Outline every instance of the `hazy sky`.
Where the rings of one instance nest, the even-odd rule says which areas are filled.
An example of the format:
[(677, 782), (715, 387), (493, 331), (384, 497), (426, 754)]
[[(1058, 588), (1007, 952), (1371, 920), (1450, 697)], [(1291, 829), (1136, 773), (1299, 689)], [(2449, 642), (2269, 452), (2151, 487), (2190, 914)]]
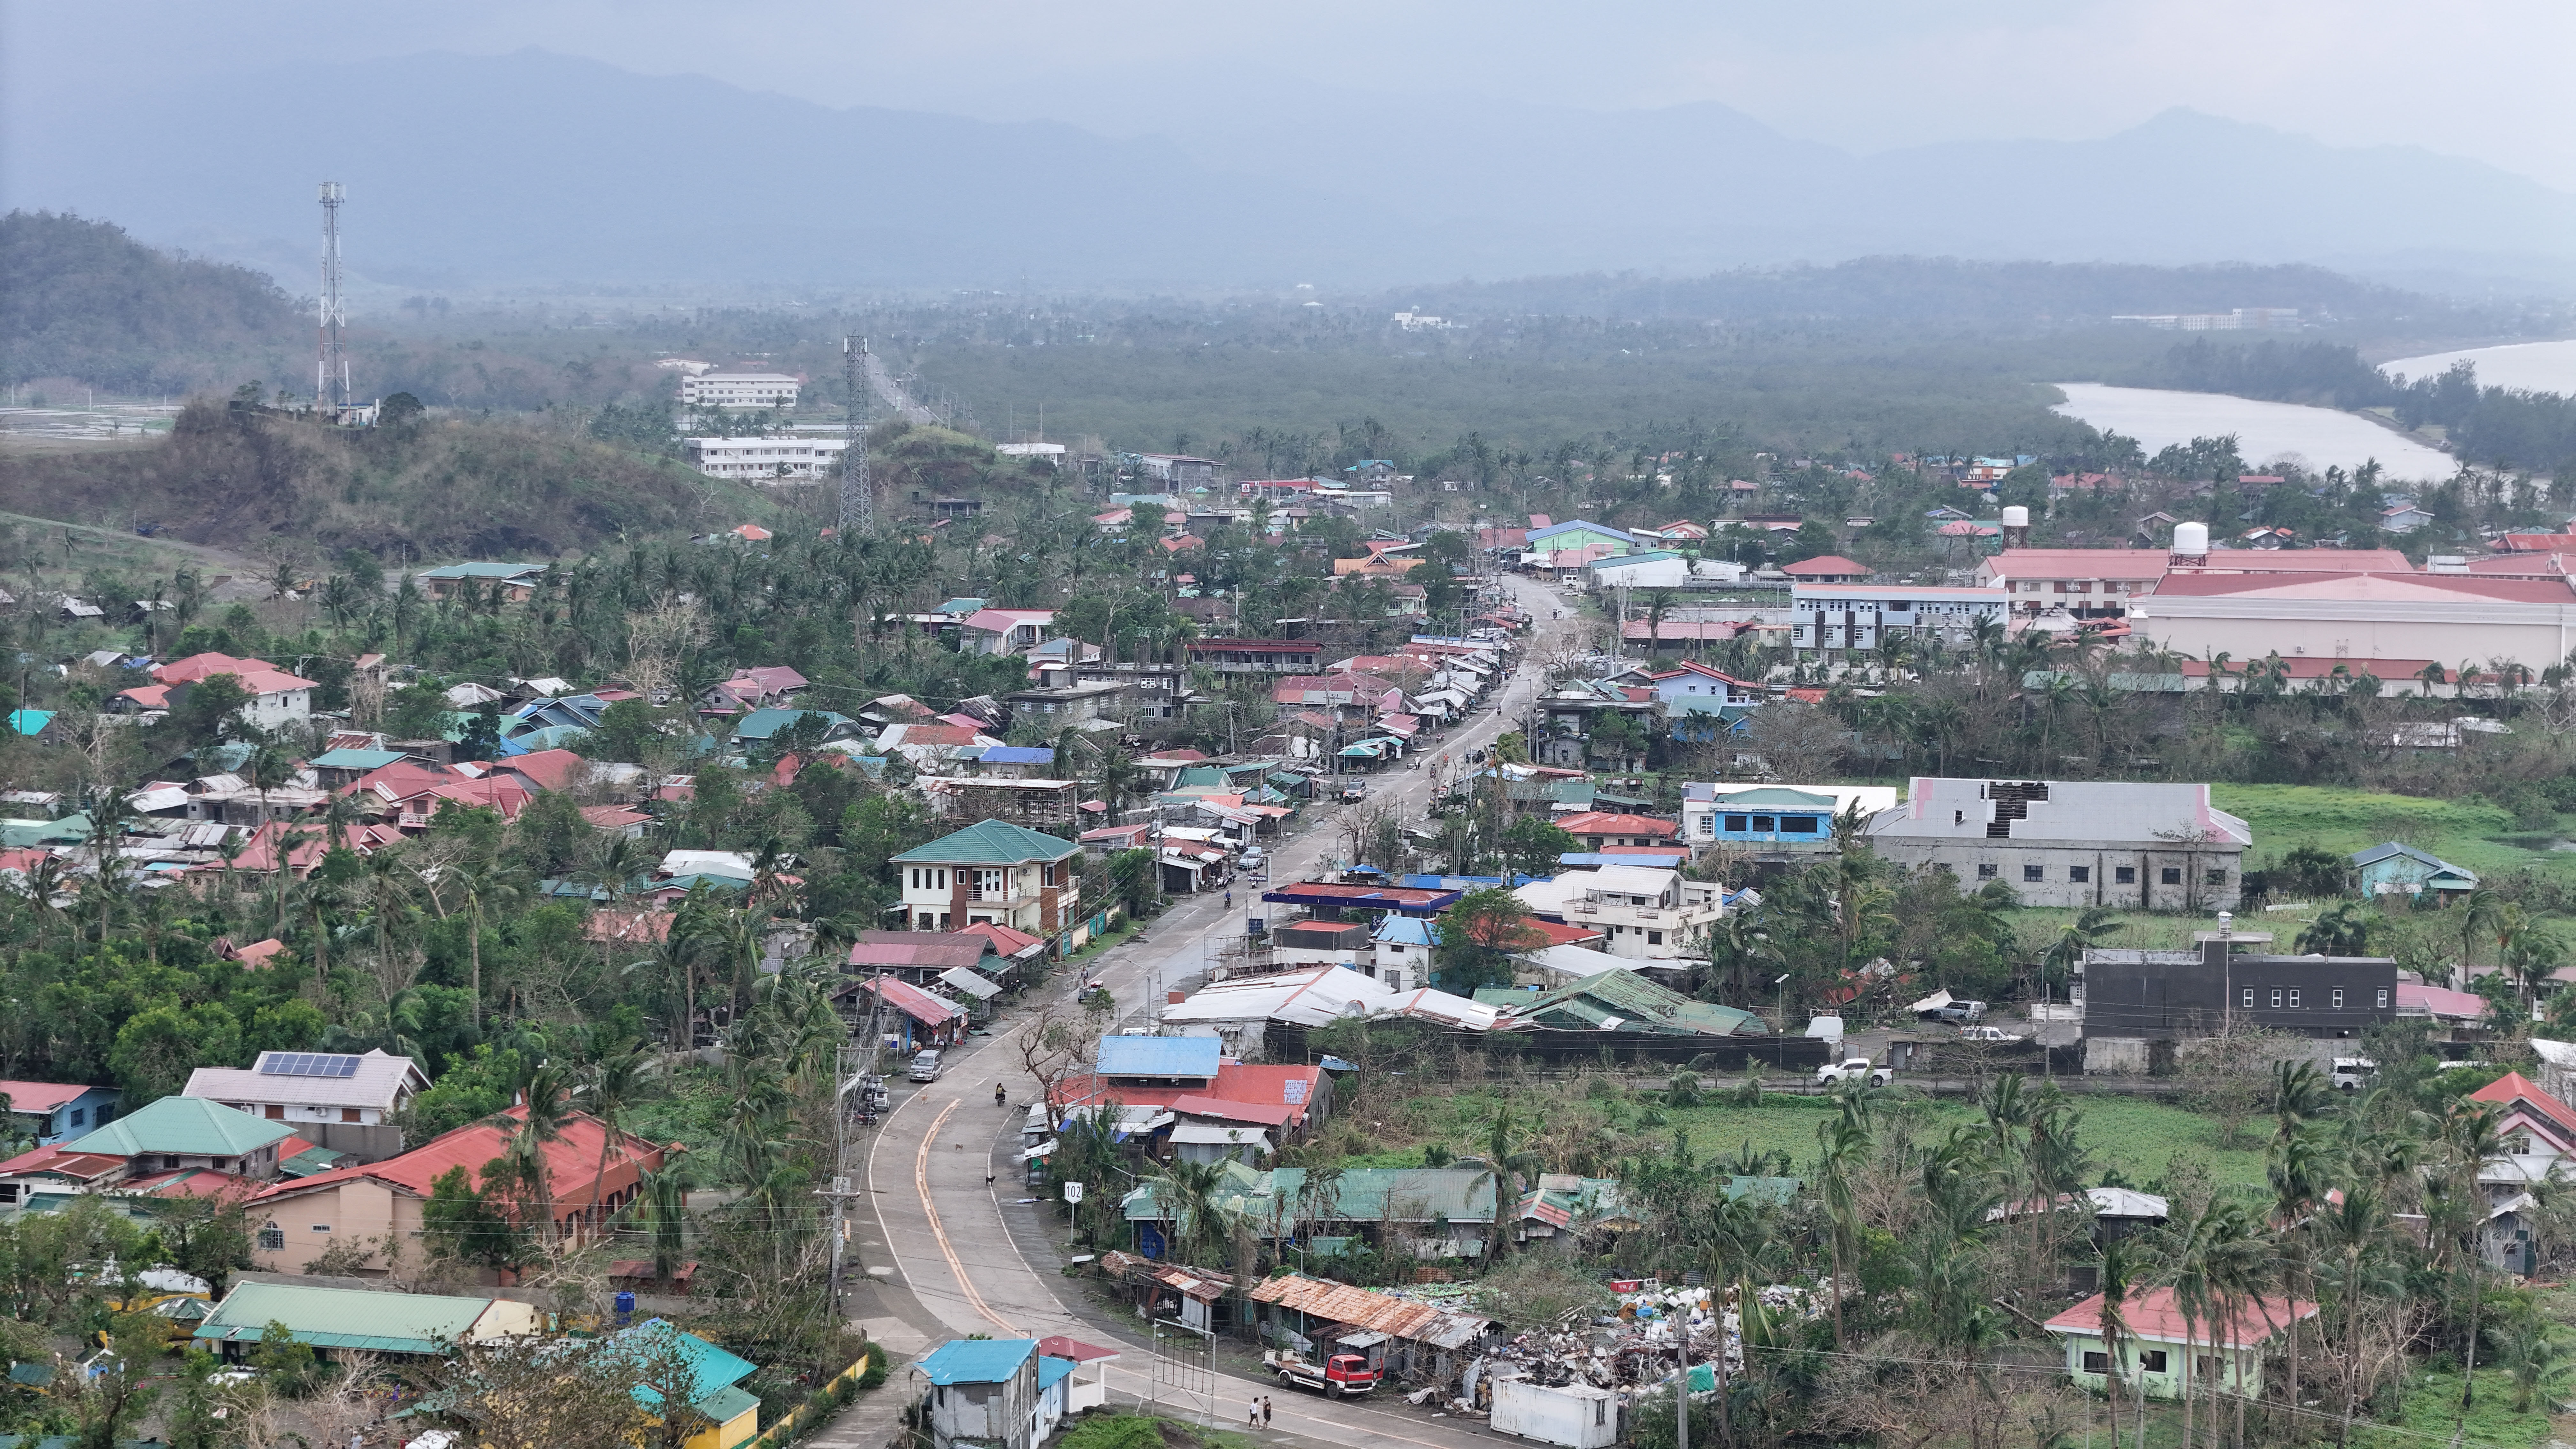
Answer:
[(691, 72), (834, 105), (873, 104), (1003, 119), (1056, 118), (1126, 132), (1186, 127), (1193, 104), (1297, 105), (1303, 86), (1418, 96), (1488, 95), (1602, 109), (1723, 101), (1793, 136), (1869, 151), (1946, 138), (2102, 137), (2177, 104), (2347, 145), (2400, 143), (2476, 158), (2576, 192), (2575, 6), (2560, 0), (1840, 0), (1707, 1), (1303, 0), (1298, 5), (1167, 0), (949, 0), (903, 5), (782, 0), (737, 6), (663, 0), (454, 0), (405, 7), (271, 0), (222, 7), (197, 0), (0, 0), (0, 86), (67, 105), (113, 81), (441, 49), (485, 53), (537, 46), (651, 73)]

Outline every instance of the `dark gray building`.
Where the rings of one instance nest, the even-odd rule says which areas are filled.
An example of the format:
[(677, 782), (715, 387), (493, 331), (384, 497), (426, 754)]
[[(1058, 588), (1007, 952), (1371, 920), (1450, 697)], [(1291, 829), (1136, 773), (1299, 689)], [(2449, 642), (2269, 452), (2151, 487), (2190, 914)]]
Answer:
[(2084, 1031), (2088, 1041), (2109, 1038), (2164, 1039), (2215, 1034), (2231, 1026), (2255, 1025), (2285, 1034), (2327, 1038), (2353, 1036), (2395, 1018), (2396, 964), (2389, 958), (2270, 954), (2268, 935), (2203, 933), (2197, 950), (2164, 951), (2101, 949), (2086, 951), (2082, 969)]

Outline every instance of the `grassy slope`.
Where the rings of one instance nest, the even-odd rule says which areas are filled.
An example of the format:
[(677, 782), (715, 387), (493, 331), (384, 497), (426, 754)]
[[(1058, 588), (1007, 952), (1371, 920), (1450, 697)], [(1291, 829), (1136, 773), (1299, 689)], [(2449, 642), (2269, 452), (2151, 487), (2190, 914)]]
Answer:
[(2576, 872), (2576, 853), (2529, 849), (2515, 842), (2514, 822), (2505, 810), (2481, 801), (2427, 799), (2332, 787), (2273, 785), (2215, 785), (2212, 798), (2218, 807), (2245, 818), (2253, 828), (2257, 856), (2269, 856), (2305, 843), (2340, 856), (2393, 838), (2480, 873), (2499, 873), (2528, 868)]
[(52, 456), (0, 456), (0, 508), (119, 529), (152, 520), (187, 541), (317, 556), (356, 546), (393, 560), (540, 559), (584, 551), (614, 539), (702, 530), (773, 517), (773, 502), (736, 484), (707, 478), (678, 464), (514, 423), (459, 419), (431, 422), (408, 434), (340, 432), (284, 418), (245, 418), (197, 405), (168, 440), (146, 447)]

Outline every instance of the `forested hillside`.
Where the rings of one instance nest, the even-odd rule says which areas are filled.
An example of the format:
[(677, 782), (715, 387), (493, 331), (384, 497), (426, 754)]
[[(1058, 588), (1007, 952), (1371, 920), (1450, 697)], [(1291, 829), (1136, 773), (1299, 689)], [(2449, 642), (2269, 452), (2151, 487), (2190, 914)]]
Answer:
[(387, 559), (540, 558), (591, 548), (622, 533), (638, 537), (719, 527), (768, 516), (772, 505), (736, 485), (710, 479), (673, 462), (523, 424), (462, 419), (429, 420), (397, 407), (386, 427), (363, 432), (333, 430), (294, 417), (200, 401), (183, 411), (170, 437), (148, 449), (0, 458), (0, 509), (118, 527), (153, 523), (186, 540), (248, 547), (273, 536), (295, 540), (298, 551), (367, 550)]
[(183, 392), (206, 386), (284, 375), (299, 346), (310, 348), (311, 323), (268, 277), (244, 267), (198, 260), (147, 248), (114, 224), (63, 213), (14, 211), (0, 217), (0, 385), (58, 376), (126, 393)]

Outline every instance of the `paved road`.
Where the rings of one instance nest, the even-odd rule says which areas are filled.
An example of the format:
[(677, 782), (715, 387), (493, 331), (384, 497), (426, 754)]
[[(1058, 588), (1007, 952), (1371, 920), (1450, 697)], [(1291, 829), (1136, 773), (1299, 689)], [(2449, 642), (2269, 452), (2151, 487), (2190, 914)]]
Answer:
[[(1016, 1044), (1028, 1013), (1019, 1022), (955, 1054), (947, 1076), (900, 1101), (874, 1141), (865, 1180), (874, 1214), (859, 1213), (855, 1253), (867, 1270), (914, 1299), (861, 1318), (870, 1333), (900, 1349), (925, 1340), (926, 1316), (951, 1335), (1101, 1337), (1055, 1290), (1062, 1277), (1054, 1261), (1033, 1262), (1014, 1240), (1004, 1212), (1025, 1193), (1007, 1174), (1003, 1143), (1016, 1150), (1024, 1107), (996, 1110), (991, 1086), (1001, 1079), (1021, 1098), (1029, 1089)], [(1490, 1440), (1466, 1426), (1411, 1413), (1281, 1392), (1275, 1385), (1219, 1374), (1214, 1395), (1219, 1425), (1240, 1428), (1246, 1399), (1267, 1393), (1274, 1403), (1276, 1436), (1359, 1449), (1453, 1449)], [(1242, 914), (1256, 890), (1230, 910), (1214, 894), (1186, 900), (1152, 923), (1149, 943), (1117, 947), (1095, 962), (1094, 977), (1135, 1010), (1166, 986), (1203, 970), (1219, 943), (1242, 933)], [(1456, 760), (1491, 741), (1541, 687), (1534, 663), (1505, 687), (1503, 709), (1456, 728), (1437, 746)], [(1274, 851), (1273, 880), (1299, 880), (1337, 851), (1329, 827), (1316, 827)], [(1398, 798), (1417, 812), (1427, 805), (1433, 773), (1428, 769), (1377, 776), (1375, 799)], [(1108, 1386), (1115, 1399), (1142, 1399), (1151, 1367), (1144, 1352), (1132, 1350), (1108, 1368)], [(1565, 627), (1554, 618), (1559, 602), (1544, 586), (1514, 579), (1507, 582), (1539, 620), (1541, 640)], [(1524, 659), (1544, 657), (1543, 643), (1533, 640)], [(1068, 994), (1073, 983), (1065, 978), (1053, 990)]]

